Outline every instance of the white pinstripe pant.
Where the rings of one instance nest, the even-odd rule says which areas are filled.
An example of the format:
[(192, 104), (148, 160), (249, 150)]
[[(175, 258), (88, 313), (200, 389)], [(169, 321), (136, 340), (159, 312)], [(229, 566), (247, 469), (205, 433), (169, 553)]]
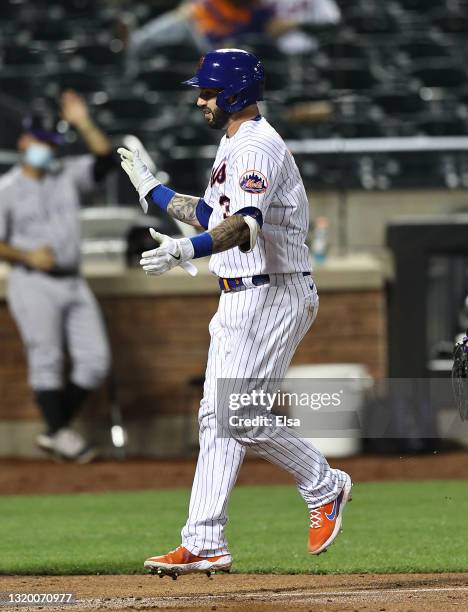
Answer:
[(211, 341), (203, 396), (199, 413), (200, 437), (200, 451), (191, 496), (188, 520), (182, 531), (182, 544), (193, 553), (202, 556), (220, 555), (228, 552), (224, 529), (227, 522), (226, 509), (230, 493), (235, 483), (248, 446), (262, 457), (290, 472), (295, 478), (299, 491), (309, 508), (317, 507), (336, 498), (344, 483), (345, 473), (331, 469), (323, 455), (307, 440), (294, 435), (291, 431), (266, 438), (217, 437), (217, 404), (216, 379), (280, 379), (284, 377), (296, 348), (314, 321), (318, 308), (318, 297), (309, 280), (301, 275), (290, 275), (289, 282), (284, 282), (281, 274), (269, 285), (222, 294), (218, 310), (210, 324)]

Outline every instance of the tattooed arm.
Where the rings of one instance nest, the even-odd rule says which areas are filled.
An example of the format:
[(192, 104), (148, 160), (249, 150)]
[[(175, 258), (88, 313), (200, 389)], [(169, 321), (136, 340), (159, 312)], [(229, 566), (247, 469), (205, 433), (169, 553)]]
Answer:
[[(244, 244), (249, 242), (250, 235), (250, 231), (249, 227), (242, 216), (237, 215), (233, 215), (208, 232), (211, 236), (213, 240), (213, 253), (218, 253)], [(198, 221), (196, 214), (196, 210), (199, 200), (197, 197), (180, 194), (176, 194), (173, 198), (168, 206), (167, 211), (170, 216), (195, 227), (198, 229), (204, 229)]]
[(197, 206), (199, 202), (199, 198), (197, 197), (176, 193), (170, 202), (167, 208), (167, 213), (172, 217), (195, 227), (200, 230), (204, 229), (200, 224), (197, 218), (196, 212)]
[(224, 221), (209, 232), (213, 240), (213, 253), (219, 253), (233, 248), (237, 246), (241, 246), (249, 243), (250, 237), (250, 230), (248, 225), (242, 216), (238, 215), (233, 215), (224, 220)]
[[(225, 220), (209, 232), (213, 240), (213, 253), (218, 253), (235, 247), (244, 245), (249, 243), (250, 235), (250, 230), (248, 224), (244, 221), (244, 217), (237, 215), (233, 215)], [(200, 224), (196, 214), (196, 210), (199, 203), (199, 198), (192, 196), (176, 193), (169, 204), (167, 210), (168, 214), (174, 218), (191, 225), (198, 229), (204, 229)]]

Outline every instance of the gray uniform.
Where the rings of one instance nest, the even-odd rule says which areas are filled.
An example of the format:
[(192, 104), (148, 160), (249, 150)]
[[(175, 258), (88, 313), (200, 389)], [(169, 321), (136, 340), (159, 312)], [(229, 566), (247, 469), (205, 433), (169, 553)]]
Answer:
[(15, 319), (27, 351), (30, 383), (34, 390), (60, 389), (63, 385), (64, 344), (67, 345), (72, 364), (70, 376), (72, 382), (86, 389), (94, 389), (106, 377), (110, 364), (110, 354), (107, 337), (98, 305), (85, 280), (73, 272), (80, 268), (80, 225), (79, 218), (80, 196), (95, 187), (93, 172), (94, 156), (87, 155), (63, 159), (57, 171), (48, 173), (39, 182), (24, 175), (19, 167), (15, 167), (0, 178), (0, 240), (20, 249), (29, 251), (48, 245), (54, 252), (57, 269), (64, 276), (56, 276), (13, 264), (9, 280), (7, 297), (12, 315)]

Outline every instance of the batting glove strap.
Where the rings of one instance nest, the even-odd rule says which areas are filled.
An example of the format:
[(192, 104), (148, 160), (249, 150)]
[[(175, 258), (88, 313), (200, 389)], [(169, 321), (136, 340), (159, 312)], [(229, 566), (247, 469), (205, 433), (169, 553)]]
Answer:
[(185, 238), (176, 240), (179, 251), (183, 262), (189, 261), (195, 257), (195, 252), (193, 244), (190, 238)]

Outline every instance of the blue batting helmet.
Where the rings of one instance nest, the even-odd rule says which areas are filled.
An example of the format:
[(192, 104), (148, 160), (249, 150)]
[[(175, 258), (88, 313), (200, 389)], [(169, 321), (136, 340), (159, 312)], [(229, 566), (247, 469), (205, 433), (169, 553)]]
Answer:
[(263, 99), (263, 92), (265, 77), (264, 68), (260, 60), (252, 54), (246, 51), (238, 49), (220, 49), (208, 53), (201, 60), (196, 76), (182, 83), (189, 86), (210, 89), (219, 89), (220, 92), (217, 97), (217, 106), (228, 113), (237, 112), (254, 103)]

